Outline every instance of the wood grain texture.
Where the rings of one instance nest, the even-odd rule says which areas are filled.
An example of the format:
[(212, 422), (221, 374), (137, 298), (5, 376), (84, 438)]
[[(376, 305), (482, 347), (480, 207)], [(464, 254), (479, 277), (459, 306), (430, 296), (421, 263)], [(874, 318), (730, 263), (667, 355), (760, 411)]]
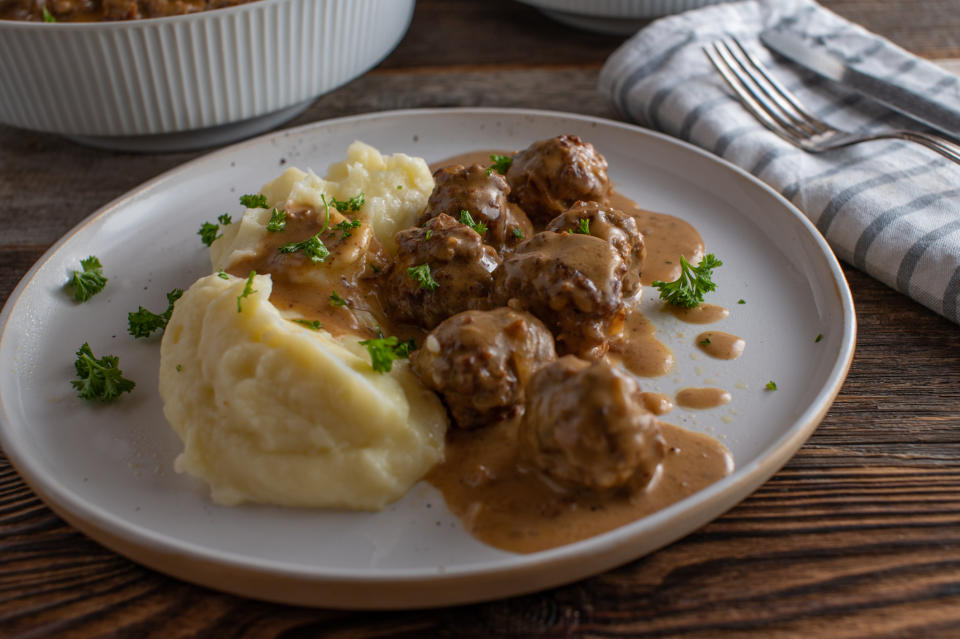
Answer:
[[(810, 637), (960, 637), (960, 328), (859, 272), (845, 266), (857, 309), (859, 339), (849, 378), (819, 429), (782, 471), (729, 513), (684, 539), (645, 558), (599, 576), (545, 592), (483, 604), (428, 611), (362, 613), (296, 608), (247, 600), (194, 586), (139, 566), (85, 538), (45, 507), (0, 454), (0, 637), (384, 637)], [(420, 0), (410, 35), (392, 56), (373, 72), (320, 99), (291, 126), (355, 113), (422, 106), (512, 106), (566, 110), (607, 117), (616, 116), (594, 87), (599, 66), (620, 39), (585, 34), (554, 24), (524, 4), (502, 1)], [(144, 155), (109, 153), (77, 147), (58, 138), (0, 127), (0, 300), (6, 300), (19, 279), (51, 244), (86, 216), (136, 185), (199, 154)], [(936, 58), (960, 57), (960, 0), (824, 0), (824, 4), (915, 51)]]

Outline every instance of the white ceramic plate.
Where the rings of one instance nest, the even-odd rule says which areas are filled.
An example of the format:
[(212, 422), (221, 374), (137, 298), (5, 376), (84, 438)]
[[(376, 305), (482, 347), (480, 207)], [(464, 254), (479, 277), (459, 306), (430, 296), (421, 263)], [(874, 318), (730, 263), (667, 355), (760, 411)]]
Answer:
[(651, 19), (733, 0), (518, 0), (541, 10), (545, 15), (570, 26), (594, 32), (623, 35), (632, 34), (648, 24)]
[[(365, 608), (421, 607), (482, 600), (537, 590), (605, 571), (680, 538), (734, 506), (782, 466), (816, 428), (842, 384), (854, 351), (855, 321), (850, 294), (841, 271), (826, 243), (801, 213), (749, 175), (696, 148), (634, 126), (573, 115), (536, 111), (468, 109), (399, 111), (334, 120), (264, 136), (208, 155), (156, 178), (92, 215), (47, 252), (13, 292), (0, 317), (0, 439), (8, 456), (33, 489), (61, 516), (91, 537), (141, 563), (183, 579), (243, 595), (296, 604)], [(673, 410), (667, 420), (717, 437), (733, 451), (737, 470), (725, 480), (655, 515), (583, 542), (535, 554), (517, 555), (486, 547), (465, 533), (434, 490), (421, 482), (401, 501), (376, 514), (247, 506), (228, 509), (211, 503), (204, 485), (171, 469), (181, 444), (164, 420), (156, 390), (159, 340), (135, 340), (126, 333), (126, 314), (141, 305), (156, 310), (165, 307), (164, 293), (210, 271), (207, 251), (195, 233), (200, 224), (225, 211), (238, 212), (238, 195), (253, 191), (291, 164), (323, 172), (357, 138), (388, 152), (407, 152), (433, 161), (477, 147), (512, 149), (561, 133), (579, 134), (606, 155), (617, 188), (649, 209), (672, 213), (692, 222), (725, 265), (714, 273), (720, 288), (707, 299), (731, 309), (731, 317), (711, 326), (747, 338), (745, 355), (731, 362), (698, 357), (692, 340), (699, 330), (657, 310), (654, 292), (645, 293), (645, 309), (678, 359), (674, 372), (643, 385), (669, 394), (684, 386), (724, 386), (734, 397), (724, 408), (705, 411)], [(87, 340), (97, 355), (117, 354), (125, 374), (138, 382), (134, 392), (113, 405), (92, 405), (76, 398), (72, 387), (74, 351)], [(110, 281), (106, 290), (84, 305), (74, 304), (61, 289), (69, 274), (88, 255), (99, 255)], [(763, 390), (774, 379), (780, 390)]]

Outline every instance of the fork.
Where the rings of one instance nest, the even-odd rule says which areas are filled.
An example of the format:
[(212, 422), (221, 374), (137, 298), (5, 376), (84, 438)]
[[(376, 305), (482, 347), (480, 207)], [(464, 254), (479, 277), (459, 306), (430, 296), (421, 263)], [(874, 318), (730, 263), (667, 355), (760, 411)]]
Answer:
[(918, 131), (898, 129), (866, 134), (855, 134), (835, 128), (812, 115), (736, 38), (728, 37), (703, 47), (704, 52), (746, 109), (765, 126), (791, 144), (811, 153), (819, 153), (867, 141), (885, 139), (901, 139), (921, 144), (960, 165), (960, 146), (938, 136)]

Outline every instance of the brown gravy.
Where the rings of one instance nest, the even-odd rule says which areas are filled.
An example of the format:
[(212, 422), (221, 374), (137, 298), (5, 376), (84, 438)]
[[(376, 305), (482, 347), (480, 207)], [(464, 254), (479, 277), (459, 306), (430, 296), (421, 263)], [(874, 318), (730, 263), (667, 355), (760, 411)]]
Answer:
[(653, 513), (714, 483), (732, 471), (733, 463), (729, 451), (712, 438), (668, 424), (662, 424), (668, 450), (659, 472), (644, 490), (633, 493), (625, 492), (602, 495), (567, 493), (543, 480), (535, 470), (523, 467), (518, 458), (516, 441), (517, 421), (509, 421), (475, 431), (452, 430), (448, 435), (444, 462), (432, 470), (426, 479), (441, 492), (449, 509), (460, 518), (464, 526), (473, 536), (494, 547), (520, 553), (529, 553), (578, 541), (613, 529)]
[(678, 406), (696, 409), (704, 409), (715, 408), (726, 404), (731, 401), (731, 394), (724, 389), (707, 387), (709, 388), (686, 388), (677, 392), (676, 397), (676, 402)]
[(685, 308), (668, 304), (664, 305), (667, 311), (682, 321), (695, 324), (705, 324), (717, 322), (729, 316), (729, 310), (720, 306), (704, 302), (693, 308)]
[(745, 340), (737, 336), (721, 331), (708, 331), (700, 334), (695, 338), (695, 342), (700, 349), (708, 355), (717, 359), (730, 360), (738, 358), (743, 352), (746, 344)]

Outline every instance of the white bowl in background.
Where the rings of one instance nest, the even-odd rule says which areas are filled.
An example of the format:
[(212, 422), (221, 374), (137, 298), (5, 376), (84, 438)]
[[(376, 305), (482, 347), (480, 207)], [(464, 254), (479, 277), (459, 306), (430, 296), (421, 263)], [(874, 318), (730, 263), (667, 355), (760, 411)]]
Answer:
[(31, 130), (60, 134), (90, 145), (121, 150), (154, 151), (183, 150), (223, 144), (266, 131), (303, 112), (316, 97), (350, 81), (373, 67), (397, 46), (409, 27), (416, 0), (259, 0), (245, 5), (173, 17), (115, 22), (75, 23), (45, 23), (0, 20), (0, 123)]
[(735, 0), (517, 0), (537, 8), (546, 15), (559, 22), (585, 30), (618, 35), (631, 35), (644, 26), (653, 18), (677, 13), (709, 5), (730, 2)]

